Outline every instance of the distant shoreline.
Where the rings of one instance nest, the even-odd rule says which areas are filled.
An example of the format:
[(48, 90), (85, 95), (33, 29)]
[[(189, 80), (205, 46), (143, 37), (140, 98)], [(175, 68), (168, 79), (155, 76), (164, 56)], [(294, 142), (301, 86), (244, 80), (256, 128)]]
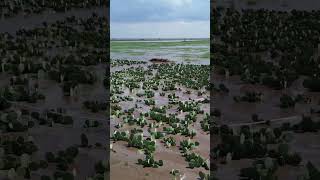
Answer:
[(189, 41), (204, 40), (208, 40), (211, 38), (112, 38), (109, 40), (114, 41), (173, 41), (182, 40)]

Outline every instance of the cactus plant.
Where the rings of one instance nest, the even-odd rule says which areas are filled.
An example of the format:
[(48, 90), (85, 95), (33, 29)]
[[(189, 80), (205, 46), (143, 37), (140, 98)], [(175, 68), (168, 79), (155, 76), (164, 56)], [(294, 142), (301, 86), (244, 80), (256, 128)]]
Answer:
[(143, 165), (143, 167), (149, 167), (158, 168), (159, 166), (163, 166), (163, 162), (162, 160), (156, 161), (155, 161), (153, 156), (151, 155), (146, 155), (145, 159), (146, 160), (138, 159), (138, 164)]

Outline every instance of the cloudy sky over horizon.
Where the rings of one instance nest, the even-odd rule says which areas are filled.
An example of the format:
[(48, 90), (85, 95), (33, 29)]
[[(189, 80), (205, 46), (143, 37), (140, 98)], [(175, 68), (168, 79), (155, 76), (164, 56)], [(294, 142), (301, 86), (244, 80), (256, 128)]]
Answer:
[(209, 38), (210, 28), (210, 4), (209, 0), (111, 0), (110, 16), (111, 26), (111, 38)]

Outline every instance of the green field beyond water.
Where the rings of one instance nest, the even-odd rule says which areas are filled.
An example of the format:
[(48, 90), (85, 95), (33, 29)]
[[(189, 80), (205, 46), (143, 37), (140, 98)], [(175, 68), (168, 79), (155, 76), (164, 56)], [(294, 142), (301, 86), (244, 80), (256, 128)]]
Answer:
[(186, 63), (199, 64), (209, 64), (210, 60), (210, 43), (209, 39), (199, 39), (195, 40), (111, 40), (111, 59), (120, 59), (143, 60), (148, 60), (152, 58), (165, 58), (173, 61)]

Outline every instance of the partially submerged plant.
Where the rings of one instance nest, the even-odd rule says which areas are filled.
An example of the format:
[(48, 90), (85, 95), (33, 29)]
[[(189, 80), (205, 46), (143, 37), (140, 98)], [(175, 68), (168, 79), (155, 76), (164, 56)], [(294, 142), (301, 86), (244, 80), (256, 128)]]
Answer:
[(203, 167), (207, 170), (209, 170), (209, 167), (206, 161), (206, 160), (203, 159), (199, 154), (193, 153), (189, 154), (188, 153), (184, 154), (184, 156), (186, 160), (189, 164), (190, 169)]
[(189, 151), (194, 149), (195, 147), (199, 146), (199, 142), (195, 141), (197, 142), (192, 142), (189, 138), (188, 140), (184, 140), (180, 142), (180, 151), (181, 149), (182, 153), (186, 153), (189, 152)]
[(146, 155), (145, 160), (139, 159), (138, 160), (138, 164), (143, 165), (143, 167), (147, 167), (158, 168), (159, 166), (163, 166), (163, 162), (162, 160), (156, 161), (154, 159), (153, 155)]
[(127, 132), (123, 132), (115, 131), (112, 136), (111, 139), (115, 141), (127, 141), (129, 137), (128, 138), (128, 133)]
[(163, 142), (167, 148), (172, 147), (170, 146), (175, 146), (176, 144), (176, 140), (171, 136), (167, 138), (165, 138), (164, 137)]

